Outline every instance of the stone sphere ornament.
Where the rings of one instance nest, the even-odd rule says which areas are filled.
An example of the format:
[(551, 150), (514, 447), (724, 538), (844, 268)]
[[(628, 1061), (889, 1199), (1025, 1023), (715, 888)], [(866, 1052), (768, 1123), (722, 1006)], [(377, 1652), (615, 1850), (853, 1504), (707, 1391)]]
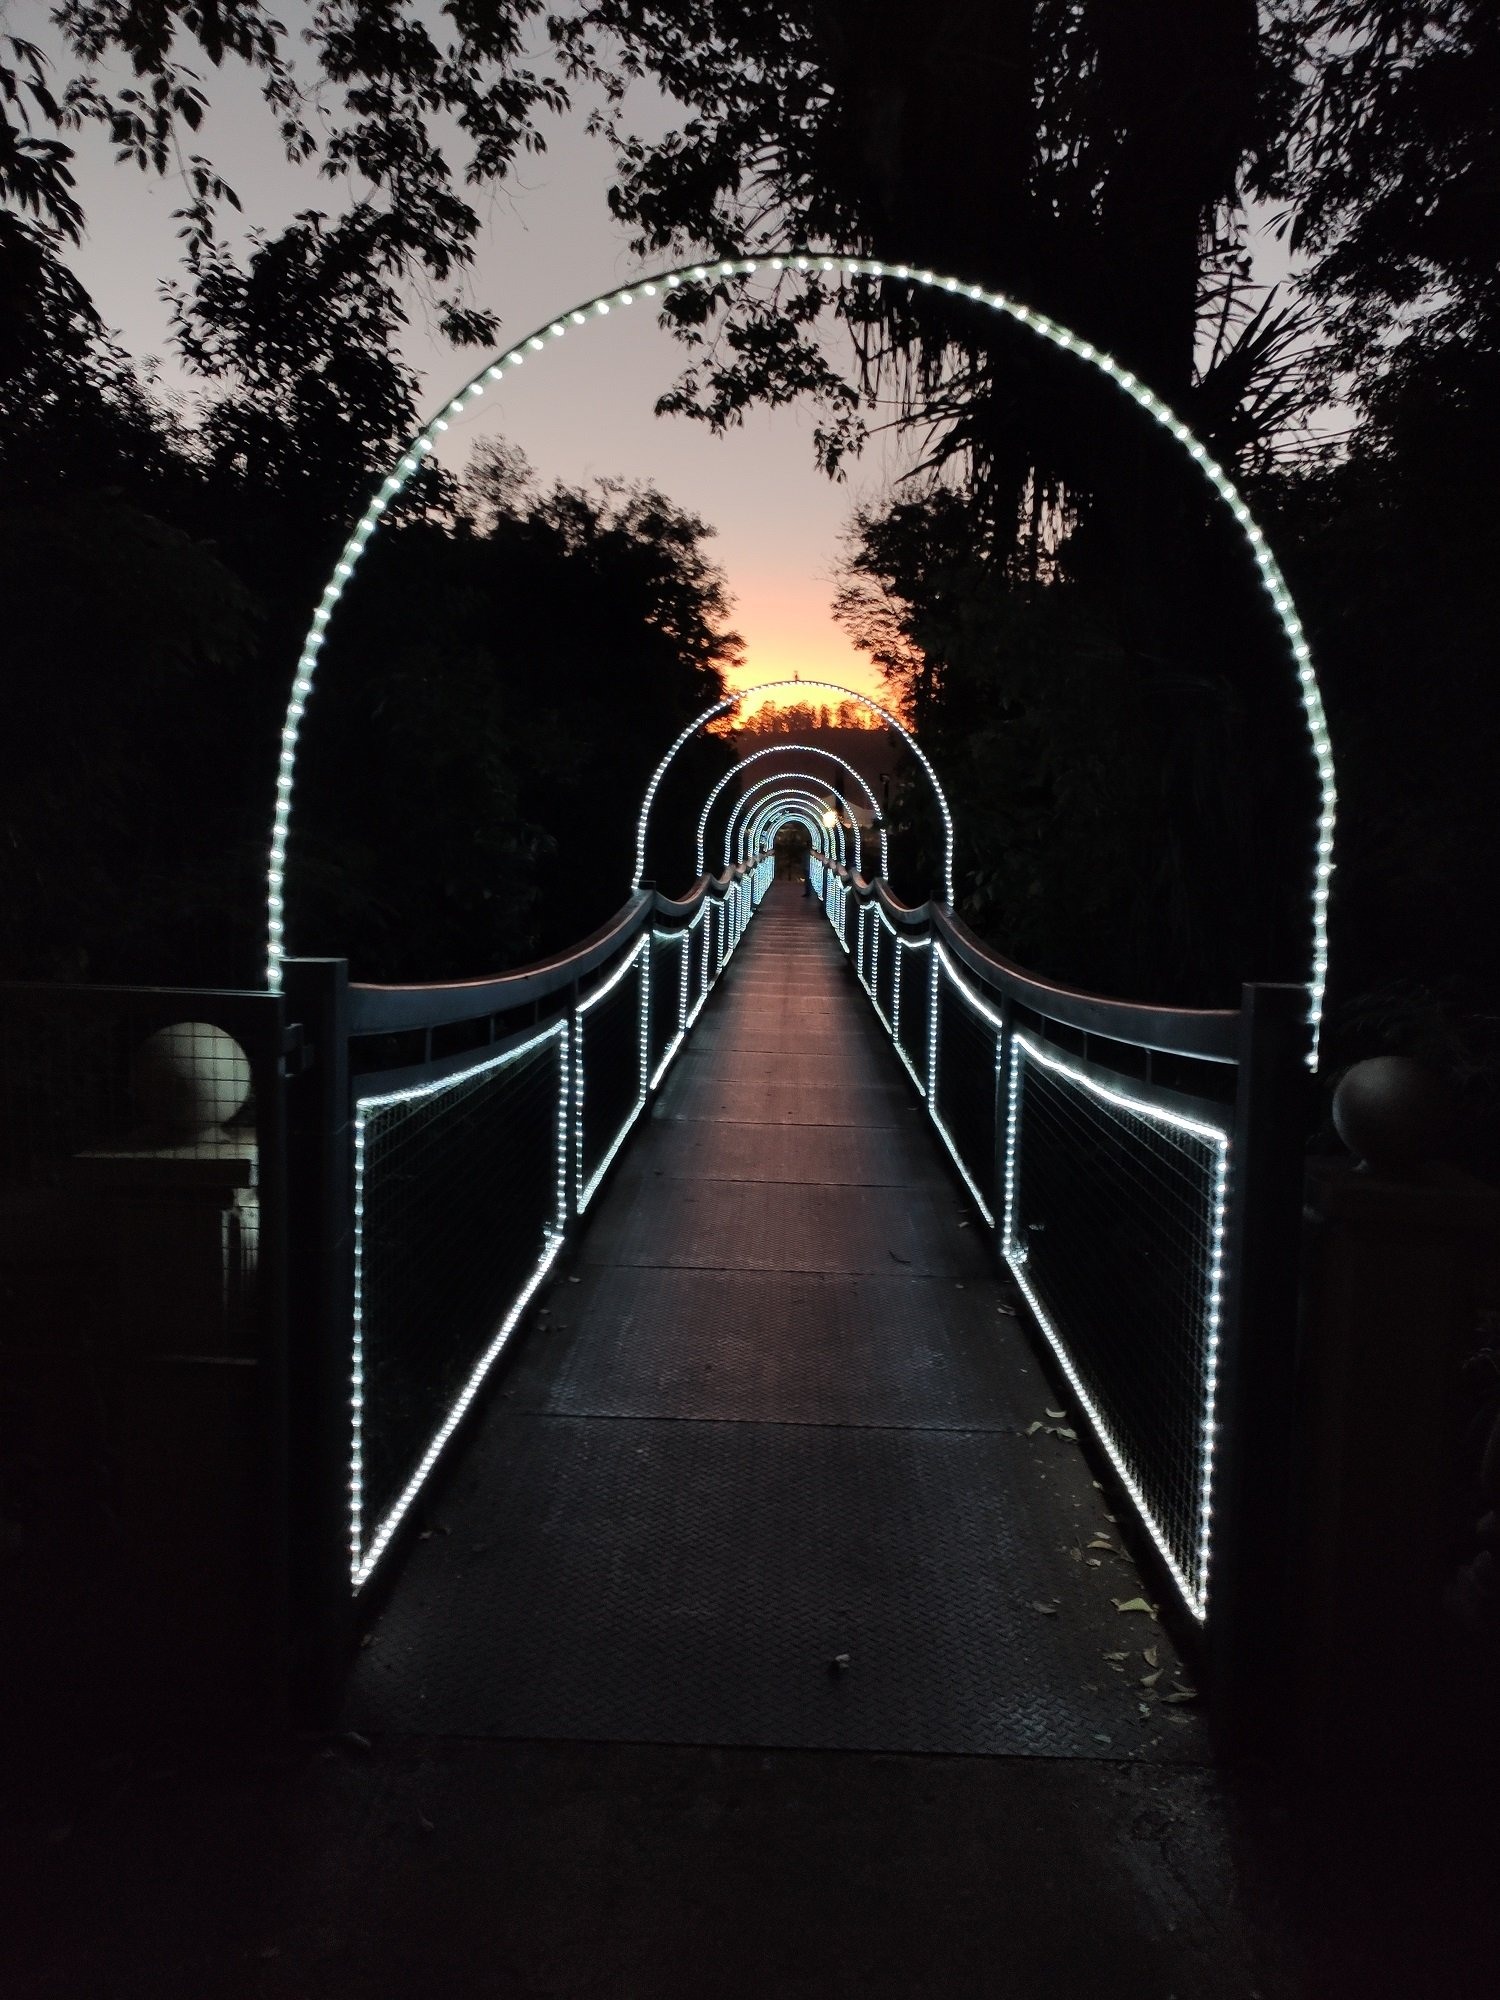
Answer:
[(225, 1030), (204, 1022), (179, 1022), (156, 1031), (137, 1048), (131, 1060), (130, 1081), (138, 1112), (149, 1126), (182, 1142), (214, 1132), (238, 1112), (247, 1100), (251, 1085), (251, 1066), (243, 1049)]
[(1340, 1081), (1333, 1096), (1332, 1118), (1340, 1139), (1365, 1167), (1397, 1176), (1437, 1157), (1452, 1140), (1454, 1120), (1453, 1102), (1447, 1083), (1439, 1074), (1413, 1058), (1393, 1055), (1370, 1058), (1352, 1065)]

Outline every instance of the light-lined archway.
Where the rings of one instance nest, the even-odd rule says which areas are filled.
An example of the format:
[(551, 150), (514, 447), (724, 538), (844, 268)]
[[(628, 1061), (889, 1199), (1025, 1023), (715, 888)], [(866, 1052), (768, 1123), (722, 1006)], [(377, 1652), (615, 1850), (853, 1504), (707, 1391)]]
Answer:
[(843, 824), (837, 821), (831, 826), (824, 825), (823, 816), (826, 802), (812, 795), (790, 792), (778, 794), (758, 804), (741, 827), (741, 864), (747, 863), (753, 854), (755, 843), (762, 837), (769, 822), (778, 815), (800, 815), (816, 832), (816, 843), (841, 863), (847, 863), (848, 851)]
[[(1314, 848), (1311, 905), (1311, 962), (1308, 986), (1309, 1065), (1316, 1066), (1328, 964), (1327, 915), (1337, 812), (1336, 782), (1327, 719), (1307, 637), (1281, 567), (1236, 484), (1171, 408), (1129, 368), (1063, 324), (1002, 293), (918, 266), (796, 247), (748, 258), (716, 259), (649, 274), (582, 303), (552, 320), (491, 360), (411, 439), (372, 498), (340, 554), (311, 621), (292, 682), (281, 738), (267, 877), (267, 980), (270, 990), (280, 990), (285, 949), (285, 873), (301, 726), (330, 620), (362, 554), (390, 507), (454, 420), (495, 381), (543, 352), (549, 343), (642, 301), (655, 300), (687, 285), (791, 269), (890, 281), (946, 293), (1000, 314), (1105, 376), (1180, 445), (1219, 500), (1228, 508), (1248, 547), (1288, 644), (1317, 775), (1320, 803)], [(635, 887), (642, 876), (645, 826), (662, 773), (684, 741), (747, 695), (791, 684), (773, 681), (717, 704), (684, 732), (650, 782), (638, 830)], [(934, 784), (944, 815), (944, 896), (952, 903), (951, 821), (931, 767), (902, 724), (867, 698), (822, 682), (805, 682), (862, 700), (905, 737)]]
[(871, 810), (879, 840), (881, 857), (880, 870), (883, 879), (889, 874), (886, 834), (880, 809), (872, 788), (862, 774), (838, 757), (836, 753), (797, 739), (778, 739), (776, 743), (742, 756), (718, 782), (709, 794), (700, 816), (697, 834), (697, 875), (701, 878), (705, 870), (707, 827), (712, 808), (728, 785), (750, 765), (768, 757), (798, 754), (822, 757), (846, 772), (860, 788)]
[(863, 873), (863, 856), (860, 828), (846, 796), (813, 772), (787, 771), (773, 774), (750, 789), (737, 800), (726, 824), (724, 846), (724, 866), (728, 866), (734, 858), (733, 843), (736, 824), (743, 829), (747, 810), (764, 802), (766, 796), (781, 796), (780, 792), (772, 792), (771, 788), (780, 787), (786, 792), (795, 787), (805, 800), (818, 800), (821, 807), (835, 804), (840, 810), (839, 825), (847, 824), (852, 836), (856, 867)]
[(645, 790), (637, 828), (635, 872), (631, 888), (638, 888), (644, 876), (646, 847), (652, 807), (661, 783), (681, 749), (711, 723), (753, 697), (790, 689), (831, 693), (860, 705), (900, 737), (925, 773), (941, 818), (943, 833), (943, 900), (951, 906), (953, 895), (953, 821), (943, 789), (935, 771), (912, 732), (897, 717), (870, 697), (834, 682), (793, 678), (762, 683), (733, 693), (703, 712), (678, 736), (658, 764)]

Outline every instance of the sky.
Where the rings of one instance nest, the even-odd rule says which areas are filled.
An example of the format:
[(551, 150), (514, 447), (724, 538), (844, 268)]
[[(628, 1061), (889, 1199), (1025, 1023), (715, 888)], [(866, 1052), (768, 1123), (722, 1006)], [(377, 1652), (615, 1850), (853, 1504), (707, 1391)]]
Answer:
[[(654, 416), (653, 403), (672, 384), (686, 356), (649, 313), (632, 311), (595, 322), (573, 339), (555, 343), (470, 410), (445, 438), (445, 461), (459, 470), (478, 438), (501, 434), (522, 448), (542, 482), (587, 483), (600, 475), (650, 481), (717, 531), (708, 552), (728, 573), (734, 626), (746, 642), (746, 669), (730, 678), (739, 687), (791, 676), (825, 679), (879, 697), (880, 675), (851, 645), (830, 614), (839, 534), (854, 506), (886, 490), (884, 455), (877, 444), (840, 484), (814, 468), (811, 411), (752, 412), (743, 428), (719, 439), (690, 419)], [(520, 160), (514, 178), (493, 195), (469, 288), (473, 301), (498, 313), (505, 346), (642, 270), (605, 203), (612, 163), (607, 143), (584, 132), (584, 107), (547, 125), (548, 152)], [(195, 386), (173, 359), (159, 283), (176, 272), (178, 186), (114, 164), (109, 147), (88, 130), (76, 139), (78, 192), (88, 220), (86, 243), (71, 261), (106, 320), (136, 357), (156, 356), (168, 391), (190, 393)], [(239, 192), (248, 221), (275, 228), (301, 208), (333, 203), (336, 191), (280, 160), (268, 118), (249, 79), (230, 69), (209, 78), (212, 113), (196, 142)], [(417, 304), (404, 348), (423, 385), (417, 404), (424, 418), (441, 406), (489, 358), (478, 350), (456, 350), (436, 336)], [(636, 90), (631, 113), (647, 129), (671, 122), (667, 101)]]
[[(879, 502), (902, 465), (898, 447), (875, 441), (839, 484), (813, 466), (811, 410), (756, 411), (723, 439), (687, 418), (654, 416), (653, 403), (673, 383), (686, 355), (646, 309), (597, 320), (546, 350), (466, 413), (445, 438), (445, 460), (459, 471), (477, 439), (501, 433), (523, 450), (541, 482), (587, 483), (600, 476), (650, 481), (717, 531), (709, 551), (729, 575), (733, 624), (747, 643), (746, 667), (731, 680), (740, 687), (799, 674), (880, 696), (880, 677), (830, 615), (839, 537), (856, 505)], [(511, 178), (487, 199), (486, 225), (469, 285), (472, 300), (497, 312), (506, 347), (578, 304), (641, 274), (605, 201), (613, 169), (608, 145), (584, 131), (588, 103), (573, 111), (546, 124), (547, 153), (521, 157)], [(89, 232), (73, 263), (108, 323), (137, 358), (155, 356), (168, 391), (190, 393), (194, 386), (173, 360), (159, 283), (178, 272), (174, 209), (183, 201), (180, 187), (114, 164), (108, 143), (91, 127), (77, 137), (76, 177)], [(252, 78), (229, 65), (207, 77), (211, 113), (196, 141), (241, 194), (248, 222), (275, 230), (300, 209), (341, 200), (346, 192), (284, 162)], [(436, 335), (417, 301), (403, 348), (422, 382), (418, 410), (431, 415), (489, 359), (478, 350), (456, 351)], [(628, 103), (630, 123), (649, 135), (675, 123), (670, 103), (646, 85), (635, 85)], [(1257, 248), (1257, 276), (1269, 281), (1286, 275), (1285, 252), (1264, 234)], [(0, 1), (0, 25), (19, 31), (18, 10)], [(301, 0), (292, 0), (285, 17), (295, 27)]]

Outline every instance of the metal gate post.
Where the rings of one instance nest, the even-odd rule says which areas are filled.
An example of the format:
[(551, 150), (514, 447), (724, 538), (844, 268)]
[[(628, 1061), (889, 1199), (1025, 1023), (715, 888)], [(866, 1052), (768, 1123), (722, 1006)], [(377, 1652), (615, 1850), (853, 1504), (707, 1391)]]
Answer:
[(1216, 1724), (1231, 1752), (1267, 1744), (1285, 1696), (1285, 1647), (1292, 1549), (1298, 1282), (1304, 1159), (1310, 1108), (1306, 990), (1298, 985), (1250, 985), (1243, 988), (1219, 1341), (1212, 1562), (1206, 1639)]
[(288, 960), (283, 967), (288, 1019), (301, 1025), (308, 1058), (304, 1072), (288, 1085), (289, 1322), (288, 1431), (295, 1704), (302, 1714), (315, 1721), (325, 1720), (336, 1698), (355, 1628), (349, 1573), (350, 1360), (353, 1314), (353, 1194), (352, 1115), (349, 1073), (349, 984), (346, 960)]

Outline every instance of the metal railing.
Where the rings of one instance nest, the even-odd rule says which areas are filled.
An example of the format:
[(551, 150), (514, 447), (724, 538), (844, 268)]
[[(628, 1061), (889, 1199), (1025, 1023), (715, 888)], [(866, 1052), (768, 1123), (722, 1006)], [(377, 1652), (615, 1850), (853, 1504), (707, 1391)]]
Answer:
[(1020, 1293), (1080, 1416), (1147, 1538), (1158, 1569), (1199, 1633), (1205, 1667), (1230, 1683), (1271, 1640), (1287, 1551), (1297, 1213), (1305, 1065), (1305, 995), (1301, 987), (1246, 986), (1239, 1009), (1183, 1010), (1123, 1003), (1042, 980), (993, 954), (942, 905), (902, 906), (881, 883), (820, 863), (811, 878), (835, 932)]
[(299, 1498), (310, 1565), (300, 1584), (310, 1658), (336, 1661), (349, 1630), (348, 1601), (369, 1583), (577, 1220), (589, 1209), (742, 936), (769, 881), (770, 862), (704, 879), (680, 902), (642, 888), (603, 929), (570, 953), (495, 979), (421, 987), (353, 985), (342, 960), (288, 960), (284, 996), (314, 1058), (292, 1093), (293, 1212), (299, 1219), (297, 1410), (316, 1414), (317, 1433), (296, 1439), (296, 1463), (310, 1469)]

